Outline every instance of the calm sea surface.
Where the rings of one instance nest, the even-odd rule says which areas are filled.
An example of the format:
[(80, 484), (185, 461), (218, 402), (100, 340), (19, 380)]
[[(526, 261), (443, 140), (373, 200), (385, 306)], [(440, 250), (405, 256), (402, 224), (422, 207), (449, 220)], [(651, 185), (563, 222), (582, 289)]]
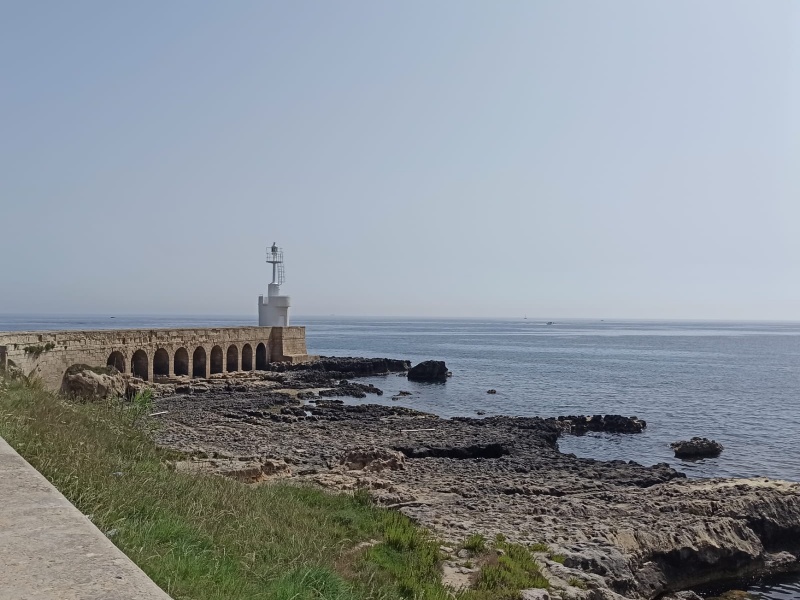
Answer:
[[(538, 319), (492, 320), (298, 318), (292, 324), (306, 325), (308, 352), (326, 355), (406, 358), (414, 362), (429, 359), (445, 360), (454, 376), (445, 384), (416, 384), (396, 376), (368, 379), (386, 392), (382, 398), (369, 397), (369, 402), (395, 404), (389, 397), (403, 389), (414, 394), (396, 403), (445, 416), (475, 416), (479, 410), (491, 415), (547, 416), (608, 413), (638, 416), (649, 423), (642, 435), (591, 435), (562, 438), (561, 451), (594, 458), (634, 460), (645, 465), (666, 461), (691, 477), (765, 476), (800, 482), (800, 323), (684, 322), (571, 320), (549, 324)], [(41, 317), (0, 315), (0, 330), (133, 328), (250, 325), (255, 317)], [(669, 447), (670, 442), (697, 435), (716, 439), (726, 447), (720, 458), (692, 461), (676, 460)], [(750, 590), (763, 598), (800, 598), (800, 582), (793, 580), (755, 585)], [(497, 389), (496, 395), (487, 395), (487, 389)]]

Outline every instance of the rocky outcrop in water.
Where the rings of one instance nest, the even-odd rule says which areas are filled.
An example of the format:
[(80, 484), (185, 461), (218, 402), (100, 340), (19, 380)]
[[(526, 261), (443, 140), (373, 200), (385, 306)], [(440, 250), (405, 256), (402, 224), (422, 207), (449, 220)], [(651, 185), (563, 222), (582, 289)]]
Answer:
[(691, 458), (714, 457), (718, 456), (724, 448), (723, 445), (714, 440), (710, 440), (706, 438), (694, 437), (687, 441), (680, 441), (672, 443), (670, 446), (674, 451), (676, 457), (681, 458)]
[(313, 371), (327, 373), (330, 377), (347, 378), (381, 375), (392, 373), (400, 373), (408, 371), (410, 367), (410, 362), (405, 360), (382, 358), (330, 357), (323, 357), (316, 360), (304, 363), (295, 364), (278, 362), (269, 364), (267, 370), (277, 372), (294, 372)]
[(424, 382), (447, 382), (448, 370), (444, 361), (427, 360), (420, 363), (409, 369), (407, 375), (409, 380)]
[(589, 432), (624, 433), (641, 433), (646, 427), (646, 422), (634, 416), (630, 417), (626, 417), (619, 415), (595, 415), (591, 416), (560, 416), (555, 419), (564, 432), (580, 435)]

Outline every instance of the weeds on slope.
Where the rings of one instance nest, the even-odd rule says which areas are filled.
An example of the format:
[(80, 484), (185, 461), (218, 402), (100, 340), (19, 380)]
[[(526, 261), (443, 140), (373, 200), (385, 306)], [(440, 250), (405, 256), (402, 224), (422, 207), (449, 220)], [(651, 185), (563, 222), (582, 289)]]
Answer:
[(176, 473), (168, 463), (179, 455), (157, 447), (137, 423), (150, 403), (144, 396), (133, 402), (71, 403), (43, 389), (36, 381), (6, 380), (0, 388), (0, 434), (103, 531), (162, 588), (176, 600), (270, 599), (281, 600), (381, 600), (458, 598), (462, 600), (490, 599), (492, 582), (502, 580), (504, 593), (509, 581), (487, 574), (476, 589), (455, 594), (441, 584), (439, 543), (403, 515), (373, 506), (366, 495), (329, 494), (314, 488), (283, 484), (249, 486), (226, 478)]

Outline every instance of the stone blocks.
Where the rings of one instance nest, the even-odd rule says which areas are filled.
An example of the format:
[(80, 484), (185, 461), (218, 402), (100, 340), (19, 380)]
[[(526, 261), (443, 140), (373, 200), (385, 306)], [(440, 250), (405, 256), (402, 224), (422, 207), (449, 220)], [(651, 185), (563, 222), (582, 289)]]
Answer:
[(305, 327), (249, 327), (173, 329), (23, 332), (0, 332), (0, 369), (14, 367), (26, 374), (39, 377), (49, 389), (60, 390), (63, 374), (72, 364), (86, 364), (92, 366), (116, 365), (124, 373), (136, 375), (152, 381), (154, 377), (174, 377), (176, 369), (192, 376), (207, 377), (213, 373), (257, 369), (267, 362), (302, 362), (312, 359), (306, 352)]

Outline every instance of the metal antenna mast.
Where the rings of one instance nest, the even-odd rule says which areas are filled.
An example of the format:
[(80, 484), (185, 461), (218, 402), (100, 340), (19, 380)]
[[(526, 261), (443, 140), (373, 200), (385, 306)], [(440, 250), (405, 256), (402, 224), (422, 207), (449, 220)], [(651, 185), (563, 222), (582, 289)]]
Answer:
[(272, 264), (273, 274), (272, 284), (280, 285), (284, 283), (285, 279), (285, 275), (283, 255), (283, 250), (274, 243), (271, 247), (267, 249), (267, 255), (266, 262)]

